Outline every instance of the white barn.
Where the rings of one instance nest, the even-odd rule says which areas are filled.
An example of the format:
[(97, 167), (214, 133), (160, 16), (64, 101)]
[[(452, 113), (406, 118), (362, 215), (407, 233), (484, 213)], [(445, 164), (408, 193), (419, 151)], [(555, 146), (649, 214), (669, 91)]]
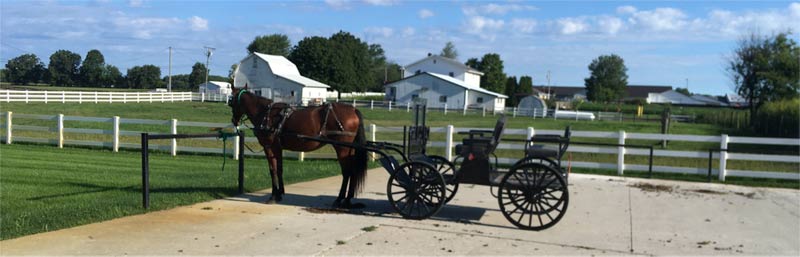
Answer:
[(437, 55), (430, 55), (425, 58), (404, 67), (403, 79), (385, 85), (386, 99), (394, 102), (403, 103), (409, 102), (416, 98), (423, 98), (427, 100), (428, 106), (438, 108), (458, 109), (473, 108), (484, 108), (489, 111), (500, 112), (504, 110), (507, 96), (481, 88), (480, 83), (480, 77), (484, 74), (455, 60)]
[(270, 55), (259, 53), (252, 53), (242, 60), (239, 64), (234, 74), (234, 87), (241, 88), (247, 84), (249, 88), (256, 94), (275, 101), (299, 105), (319, 104), (325, 101), (326, 92), (329, 86), (309, 78), (302, 76), (295, 65), (283, 56)]
[(648, 93), (648, 97), (646, 99), (647, 104), (654, 103), (665, 103), (681, 105), (706, 105), (707, 103), (693, 98), (673, 90), (668, 91), (659, 93)]
[(219, 81), (207, 81), (209, 82), (198, 85), (198, 93), (213, 94), (220, 94), (229, 95), (232, 91), (231, 84), (227, 82)]

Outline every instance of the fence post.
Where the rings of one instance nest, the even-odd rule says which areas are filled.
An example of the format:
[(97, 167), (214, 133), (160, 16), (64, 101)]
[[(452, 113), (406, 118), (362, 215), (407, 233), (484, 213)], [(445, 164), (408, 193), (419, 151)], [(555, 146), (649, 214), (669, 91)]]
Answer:
[(463, 109), (462, 116), (465, 116), (467, 112), (468, 107), (467, 109), (466, 105)]
[(120, 133), (119, 124), (120, 126), (120, 117), (118, 116), (114, 116), (112, 120), (113, 120), (113, 137), (112, 146), (113, 152), (118, 152), (120, 143), (119, 139)]
[[(240, 150), (241, 146), (240, 145), (240, 140), (239, 133), (237, 133), (237, 135), (233, 137), (233, 159), (235, 160), (239, 160)], [(237, 126), (236, 131), (238, 131), (238, 127)]]
[(482, 116), (485, 117), (486, 108), (484, 105), (482, 108)]
[(512, 107), (512, 117), (516, 117), (517, 112), (517, 108), (516, 107)]
[(11, 111), (8, 111), (6, 114), (6, 144), (11, 144), (13, 140), (12, 139), (12, 116), (13, 116)]
[[(44, 103), (47, 104), (48, 102), (48, 92), (46, 89), (44, 92)], [(26, 89), (26, 93), (27, 95), (27, 91)]]
[(62, 103), (65, 103), (65, 91), (62, 91)]
[(374, 105), (374, 100), (370, 100), (370, 109), (373, 109)]
[(727, 164), (728, 153), (727, 150), (728, 146), (729, 138), (727, 134), (723, 134), (722, 136), (721, 134), (720, 150), (719, 161), (720, 159), (719, 170), (719, 180), (724, 182), (727, 174), (726, 164)]
[(6, 92), (6, 101), (9, 102), (10, 102), (10, 95), (11, 91), (9, 90), (7, 91)]
[(57, 117), (57, 131), (58, 135), (57, 142), (59, 148), (63, 148), (64, 138), (64, 115), (62, 114), (58, 114)]
[(389, 101), (388, 104), (388, 109), (391, 113), (392, 107), (392, 101)]
[[(176, 119), (171, 119), (170, 125), (171, 127), (171, 133), (174, 134), (172, 135), (177, 134), (177, 130), (178, 120)], [(171, 142), (171, 154), (172, 156), (176, 156), (177, 154), (177, 139), (175, 139), (173, 138)]]
[(533, 127), (528, 127), (526, 133), (526, 139), (530, 139), (535, 135), (535, 131)]
[(535, 109), (534, 107), (533, 110), (532, 115), (534, 120), (536, 119), (537, 111), (536, 107)]
[(305, 158), (305, 152), (298, 152), (298, 161), (303, 162)]
[[(29, 94), (27, 88), (25, 91), (25, 103), (28, 103), (29, 101)], [(46, 99), (45, 102), (46, 104)]]
[(442, 111), (444, 111), (444, 115), (448, 114), (447, 113), (447, 105), (445, 102), (444, 106), (444, 110)]
[(454, 126), (452, 125), (447, 125), (446, 130), (445, 152), (445, 156), (449, 162), (453, 160), (453, 142)]
[(136, 103), (140, 103), (140, 92), (136, 92)]
[(353, 107), (356, 107), (356, 99), (353, 99), (353, 104), (352, 102)]
[(410, 102), (411, 101), (407, 102), (407, 112), (410, 112)]
[[(371, 141), (376, 141), (376, 136), (377, 126), (374, 124), (370, 124)], [(371, 159), (373, 162), (376, 158), (376, 154), (373, 152), (371, 152)]]
[(625, 167), (624, 160), (625, 148), (622, 146), (620, 146), (625, 144), (626, 134), (624, 130), (619, 130), (619, 135), (618, 144), (621, 144), (618, 148), (618, 156), (617, 171), (618, 175), (623, 175), (624, 173), (624, 165)]
[(556, 107), (555, 105), (553, 116), (554, 120), (557, 120), (558, 104), (556, 104)]
[(82, 91), (78, 91), (78, 98), (79, 104), (82, 104)]
[(127, 93), (122, 93), (123, 99), (123, 103), (127, 103)]
[(200, 92), (202, 93), (200, 94), (201, 96), (201, 100), (200, 98), (201, 102), (204, 102), (205, 98), (205, 93), (204, 92)]

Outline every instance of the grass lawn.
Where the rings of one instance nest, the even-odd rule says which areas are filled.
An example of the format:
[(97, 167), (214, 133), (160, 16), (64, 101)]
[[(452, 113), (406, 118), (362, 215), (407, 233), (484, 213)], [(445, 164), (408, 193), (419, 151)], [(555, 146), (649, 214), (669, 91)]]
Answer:
[[(103, 149), (59, 148), (48, 146), (15, 144), (11, 145), (0, 145), (0, 168), (2, 172), (0, 178), (2, 200), (0, 204), (0, 239), (8, 239), (36, 233), (61, 229), (145, 212), (141, 206), (141, 160), (139, 152), (123, 151), (116, 153)], [(237, 186), (237, 162), (228, 159), (225, 170), (221, 170), (222, 156), (182, 155), (174, 157), (161, 153), (150, 153), (151, 181), (151, 211), (160, 210), (235, 195)], [(299, 162), (287, 159), (284, 163), (286, 183), (295, 183), (340, 174), (339, 164), (335, 161), (323, 160)], [(262, 158), (247, 158), (246, 163), (246, 191), (253, 191), (271, 187), (266, 160)], [(338, 192), (329, 192), (332, 196)]]

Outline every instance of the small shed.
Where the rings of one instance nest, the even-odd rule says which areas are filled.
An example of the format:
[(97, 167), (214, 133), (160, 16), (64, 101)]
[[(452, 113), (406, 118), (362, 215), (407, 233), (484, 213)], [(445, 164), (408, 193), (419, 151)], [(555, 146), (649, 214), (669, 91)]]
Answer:
[(220, 94), (229, 95), (232, 91), (230, 83), (221, 81), (207, 81), (209, 82), (198, 85), (198, 92), (208, 94)]
[(270, 55), (259, 53), (252, 53), (242, 60), (239, 64), (234, 74), (234, 87), (241, 88), (246, 85), (256, 94), (278, 102), (282, 102), (297, 105), (310, 105), (319, 104), (325, 101), (326, 93), (329, 86), (325, 84), (303, 76), (300, 74), (295, 64), (282, 56)]
[(522, 97), (517, 107), (517, 115), (526, 116), (545, 116), (547, 108), (547, 105), (545, 101), (538, 97), (533, 95)]

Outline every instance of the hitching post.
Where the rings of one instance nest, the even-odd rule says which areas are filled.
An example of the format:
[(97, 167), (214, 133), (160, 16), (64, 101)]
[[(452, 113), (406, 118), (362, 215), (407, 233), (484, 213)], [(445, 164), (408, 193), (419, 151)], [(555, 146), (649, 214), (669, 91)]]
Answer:
[(245, 139), (244, 135), (244, 131), (238, 131), (238, 160), (239, 164), (238, 171), (238, 190), (239, 194), (243, 194), (244, 192), (244, 139)]
[(64, 138), (64, 115), (62, 114), (58, 114), (57, 117), (57, 132), (58, 136), (57, 141), (58, 148), (63, 148)]
[[(176, 156), (177, 154), (177, 139), (173, 138), (171, 141), (171, 154), (172, 156)], [(177, 127), (178, 123), (177, 119), (171, 119), (170, 124), (171, 128), (171, 132), (173, 135), (177, 134)]]
[(453, 160), (453, 142), (454, 126), (452, 125), (447, 125), (446, 130), (446, 135), (445, 148), (446, 158), (449, 162)]
[(623, 146), (625, 143), (626, 135), (625, 131), (621, 130), (619, 131), (619, 135), (618, 144), (620, 145), (618, 148), (618, 156), (617, 171), (618, 175), (623, 175), (624, 173), (624, 165), (625, 167), (624, 161), (625, 149)]
[(12, 116), (13, 116), (11, 111), (8, 111), (6, 114), (6, 144), (12, 144)]
[(148, 135), (147, 133), (141, 133), (141, 141), (142, 175), (142, 186), (143, 208), (149, 208), (149, 166)]
[(115, 115), (112, 119), (113, 125), (113, 137), (112, 146), (113, 152), (118, 152), (120, 143), (120, 117)]
[(719, 167), (719, 180), (721, 181), (725, 181), (725, 178), (727, 174), (726, 161), (727, 163), (728, 154), (727, 150), (728, 146), (729, 138), (727, 134), (723, 134), (721, 137), (720, 150), (719, 158), (720, 162)]

